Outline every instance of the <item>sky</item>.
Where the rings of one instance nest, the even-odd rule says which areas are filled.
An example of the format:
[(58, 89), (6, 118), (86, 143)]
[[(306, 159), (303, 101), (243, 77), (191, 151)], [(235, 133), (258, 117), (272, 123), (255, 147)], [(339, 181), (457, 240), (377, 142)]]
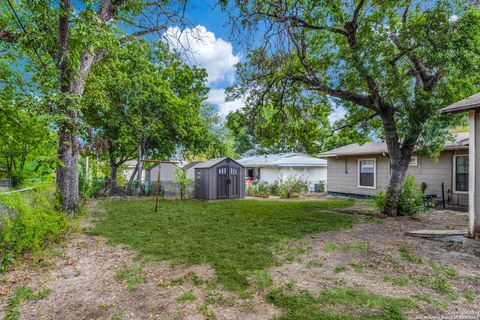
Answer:
[[(235, 65), (240, 62), (244, 62), (247, 53), (245, 47), (237, 44), (229, 39), (233, 38), (229, 25), (228, 15), (222, 11), (220, 7), (215, 5), (215, 0), (191, 0), (186, 13), (190, 22), (190, 28), (182, 30), (177, 27), (170, 27), (166, 32), (168, 37), (172, 38), (171, 44), (175, 45), (180, 49), (186, 52), (186, 59), (189, 63), (193, 63), (205, 68), (208, 74), (208, 85), (210, 89), (207, 102), (215, 105), (218, 109), (219, 114), (223, 119), (230, 112), (237, 110), (245, 105), (241, 98), (234, 101), (225, 101), (226, 95), (224, 89), (235, 82)], [(329, 117), (330, 124), (345, 117), (346, 112), (343, 108), (338, 106), (332, 101), (334, 107)]]
[(210, 89), (207, 102), (215, 105), (218, 109), (220, 115), (223, 119), (229, 112), (237, 110), (243, 106), (243, 101), (240, 99), (233, 101), (225, 102), (225, 88), (232, 84), (235, 80), (235, 65), (240, 62), (245, 55), (244, 51), (232, 41), (228, 40), (231, 35), (228, 25), (228, 16), (219, 7), (214, 5), (214, 1), (208, 0), (193, 0), (190, 3), (186, 13), (190, 21), (190, 28), (181, 30), (177, 27), (170, 27), (166, 32), (167, 37), (173, 39), (171, 43), (186, 52), (186, 60), (190, 63), (196, 64), (206, 69), (208, 76), (208, 85)]

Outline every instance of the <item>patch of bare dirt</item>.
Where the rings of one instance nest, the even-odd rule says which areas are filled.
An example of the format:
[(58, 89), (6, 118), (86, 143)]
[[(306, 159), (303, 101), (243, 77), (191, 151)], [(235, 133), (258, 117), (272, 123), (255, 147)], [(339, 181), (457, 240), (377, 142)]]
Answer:
[[(14, 289), (20, 286), (27, 286), (35, 291), (47, 288), (51, 289), (51, 293), (45, 298), (38, 301), (25, 301), (20, 305), (21, 319), (113, 319), (213, 319), (216, 315), (217, 319), (269, 319), (279, 312), (266, 302), (262, 294), (255, 294), (248, 298), (241, 298), (238, 294), (227, 291), (216, 285), (209, 287), (216, 276), (214, 270), (209, 265), (200, 265), (189, 267), (173, 267), (169, 262), (155, 263), (146, 263), (139, 260), (130, 249), (120, 246), (110, 246), (104, 238), (88, 236), (82, 233), (73, 234), (63, 244), (52, 249), (43, 258), (35, 259), (35, 265), (29, 265), (29, 260), (7, 274), (0, 289), (0, 319), (5, 318), (5, 308), (13, 295)], [(128, 281), (120, 279), (116, 275), (118, 271), (141, 265), (138, 276), (143, 280), (134, 289), (129, 290)], [(195, 296), (193, 301), (177, 301), (177, 297), (190, 292)], [(91, 225), (90, 219), (83, 225)]]
[[(47, 298), (37, 301), (25, 301), (21, 308), (21, 319), (109, 319), (116, 314), (122, 319), (164, 319), (168, 318), (191, 319), (210, 319), (209, 309), (213, 310), (219, 319), (270, 319), (275, 313), (274, 308), (263, 300), (261, 296), (255, 295), (248, 299), (241, 299), (237, 294), (217, 288), (206, 291), (206, 285), (193, 284), (188, 278), (194, 273), (202, 281), (208, 282), (216, 277), (214, 272), (207, 264), (190, 267), (172, 267), (168, 262), (145, 265), (141, 275), (146, 280), (130, 292), (126, 282), (116, 278), (116, 271), (139, 264), (132, 252), (123, 247), (107, 245), (104, 239), (82, 235), (72, 240), (66, 245), (64, 253), (50, 267), (37, 271), (29, 268), (16, 270), (9, 274), (2, 292), (2, 304), (6, 303), (11, 295), (11, 289), (19, 285), (27, 285), (33, 289), (51, 288), (51, 292)], [(190, 292), (194, 294), (196, 300), (183, 303), (175, 299), (181, 295)], [(213, 304), (200, 308), (207, 297), (215, 297)]]
[[(50, 288), (51, 292), (46, 298), (38, 301), (25, 301), (20, 305), (21, 319), (129, 319), (266, 319), (271, 319), (282, 312), (265, 301), (265, 292), (257, 291), (247, 298), (214, 285), (215, 273), (211, 266), (173, 267), (169, 262), (149, 263), (139, 260), (132, 251), (125, 247), (108, 245), (103, 238), (89, 236), (80, 232), (71, 234), (67, 240), (50, 250), (42, 257), (30, 260), (8, 273), (0, 288), (0, 319), (5, 316), (4, 308), (13, 295), (14, 287), (27, 286), (35, 290)], [(408, 317), (444, 315), (450, 313), (476, 311), (475, 302), (466, 301), (464, 293), (470, 291), (480, 296), (480, 257), (458, 245), (405, 236), (403, 232), (418, 229), (461, 229), (466, 227), (467, 217), (461, 213), (433, 210), (417, 219), (376, 219), (374, 223), (361, 216), (361, 222), (350, 229), (313, 235), (288, 244), (294, 253), (306, 251), (300, 255), (295, 254), (293, 261), (279, 257), (283, 264), (269, 270), (275, 287), (287, 285), (316, 294), (328, 288), (355, 288), (393, 297), (414, 297), (420, 308), (409, 311)], [(385, 276), (413, 279), (432, 279), (440, 277), (428, 262), (433, 259), (443, 266), (454, 267), (459, 273), (453, 277), (441, 276), (451, 284), (456, 296), (452, 298), (438, 292), (430, 285), (409, 284), (401, 287), (384, 280)], [(142, 280), (130, 291), (128, 281), (116, 276), (118, 271), (141, 265), (141, 271), (136, 275)], [(403, 246), (422, 259), (422, 264), (405, 261), (398, 250)], [(360, 204), (350, 214), (360, 214), (369, 209), (368, 205)], [(177, 298), (189, 292), (195, 297), (193, 301), (178, 301)], [(431, 302), (422, 301), (415, 297), (419, 292), (431, 298)], [(333, 311), (341, 312), (346, 306), (330, 306)], [(86, 219), (84, 226), (91, 226), (94, 220)], [(101, 208), (95, 208), (96, 212), (101, 215)]]
[[(464, 298), (465, 292), (473, 292), (476, 296), (480, 296), (480, 257), (461, 245), (405, 236), (404, 231), (423, 229), (466, 229), (467, 217), (464, 213), (431, 210), (428, 214), (421, 215), (418, 219), (398, 219), (390, 218), (379, 220), (375, 223), (361, 223), (348, 230), (323, 233), (306, 238), (290, 245), (308, 247), (308, 254), (298, 256), (295, 262), (279, 266), (270, 270), (274, 280), (274, 285), (279, 286), (294, 283), (299, 290), (305, 290), (315, 295), (328, 288), (346, 287), (370, 291), (377, 294), (395, 297), (411, 297), (419, 303), (419, 308), (408, 312), (409, 317), (445, 315), (461, 311), (477, 311), (477, 305)], [(452, 285), (454, 296), (437, 292), (433, 285), (421, 283), (427, 279), (432, 280), (442, 278)], [(441, 275), (431, 267), (432, 260), (445, 267), (452, 267), (458, 271), (458, 275), (452, 276)], [(422, 259), (422, 263), (407, 261), (398, 250), (403, 246), (408, 248), (409, 252)], [(394, 285), (384, 277), (409, 279), (407, 285)], [(432, 298), (430, 302), (418, 300), (419, 293)]]

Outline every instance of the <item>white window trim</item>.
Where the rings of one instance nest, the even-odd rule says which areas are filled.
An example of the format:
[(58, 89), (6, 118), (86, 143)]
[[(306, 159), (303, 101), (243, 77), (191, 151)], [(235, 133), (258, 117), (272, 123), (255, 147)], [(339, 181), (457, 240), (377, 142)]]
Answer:
[(418, 156), (416, 155), (412, 156), (411, 155), (411, 159), (409, 165), (410, 167), (414, 167), (418, 166)]
[[(357, 170), (357, 187), (361, 189), (376, 189), (376, 180), (377, 176), (376, 171), (376, 158), (360, 158), (362, 159), (358, 159)], [(373, 171), (374, 177), (374, 183), (373, 187), (371, 186), (361, 186), (360, 183), (360, 165), (361, 161), (373, 161), (374, 163), (374, 173)]]
[[(456, 188), (456, 166), (457, 158), (460, 157), (469, 157), (469, 155), (467, 154), (456, 154), (458, 155), (454, 155), (453, 168), (453, 193), (462, 194), (469, 194), (469, 191), (457, 191)], [(470, 184), (469, 187), (470, 189)], [(470, 176), (470, 173), (469, 174)]]

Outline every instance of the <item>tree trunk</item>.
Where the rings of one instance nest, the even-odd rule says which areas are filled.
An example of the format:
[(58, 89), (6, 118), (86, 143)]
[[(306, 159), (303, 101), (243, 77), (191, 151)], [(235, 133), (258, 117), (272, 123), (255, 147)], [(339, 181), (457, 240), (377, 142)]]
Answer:
[[(61, 196), (63, 209), (72, 213), (78, 211), (79, 197), (78, 163), (79, 149), (79, 141), (74, 132), (69, 129), (67, 124), (62, 124), (59, 129), (59, 148), (58, 152), (59, 158), (62, 162), (62, 165), (57, 167), (56, 177), (57, 187)], [(73, 111), (71, 117), (76, 121), (76, 115)]]
[(399, 201), (409, 164), (410, 160), (399, 159), (401, 160), (390, 158), (391, 173), (386, 193), (386, 202), (385, 207), (383, 213), (389, 216), (396, 216), (400, 213), (399, 208)]
[(118, 165), (115, 160), (116, 159), (110, 159), (110, 178), (109, 185), (110, 183), (110, 188), (116, 187), (117, 183), (117, 175)]
[(136, 181), (135, 192), (134, 194), (137, 196), (141, 193), (141, 189), (142, 177), (144, 165), (143, 158), (144, 160), (144, 144), (143, 140), (144, 140), (143, 135), (143, 133), (138, 146), (138, 157), (137, 168), (138, 168)]
[(412, 153), (414, 149), (418, 136), (413, 136), (402, 143), (399, 140), (394, 115), (394, 111), (392, 108), (382, 109), (382, 113), (379, 114), (383, 125), (387, 147), (390, 159), (390, 178), (386, 193), (386, 202), (383, 214), (390, 216), (397, 216), (399, 213), (399, 201), (401, 192), (404, 184)]

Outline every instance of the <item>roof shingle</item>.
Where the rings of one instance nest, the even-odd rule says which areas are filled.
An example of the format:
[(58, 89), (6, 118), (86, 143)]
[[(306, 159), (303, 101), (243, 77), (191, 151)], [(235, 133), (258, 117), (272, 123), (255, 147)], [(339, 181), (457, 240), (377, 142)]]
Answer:
[(464, 112), (472, 110), (480, 107), (480, 93), (477, 93), (451, 105), (441, 109), (441, 113), (445, 114), (452, 113)]
[[(386, 143), (382, 141), (376, 142), (368, 142), (362, 145), (356, 144), (352, 144), (331, 150), (321, 154), (320, 156), (327, 157), (347, 156), (356, 155), (364, 155), (377, 154), (388, 153), (388, 151)], [(466, 149), (468, 145), (468, 132), (456, 133), (455, 141), (446, 141), (445, 146), (445, 150)]]

